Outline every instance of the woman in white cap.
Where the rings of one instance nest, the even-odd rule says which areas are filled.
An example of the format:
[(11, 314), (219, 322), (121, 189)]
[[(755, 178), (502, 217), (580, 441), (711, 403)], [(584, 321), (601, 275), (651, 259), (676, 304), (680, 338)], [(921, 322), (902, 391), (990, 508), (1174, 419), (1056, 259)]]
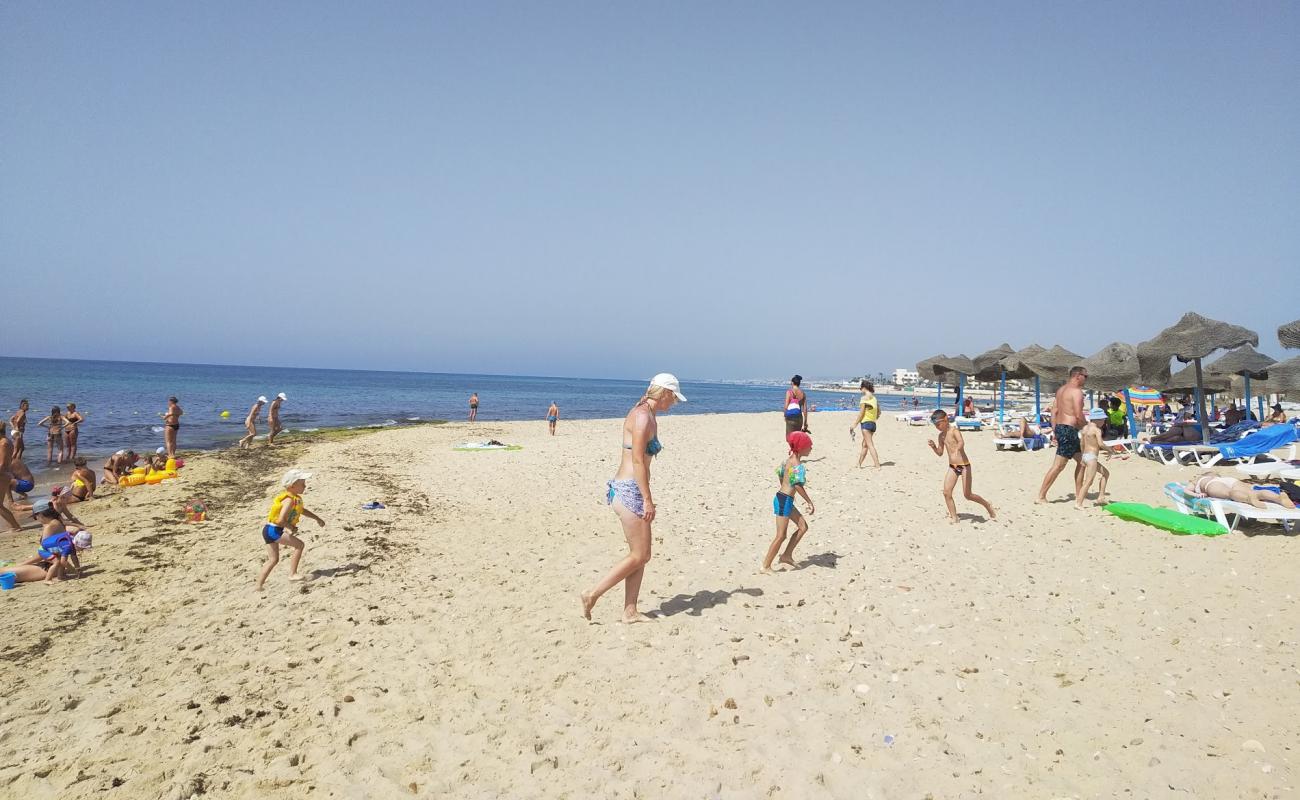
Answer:
[(590, 619), (592, 608), (603, 594), (620, 582), (624, 583), (625, 592), (623, 621), (629, 623), (645, 621), (649, 618), (639, 612), (637, 604), (645, 566), (651, 557), (652, 525), (656, 512), (650, 489), (650, 460), (663, 449), (657, 438), (657, 413), (667, 411), (677, 401), (685, 402), (677, 378), (671, 374), (662, 373), (655, 376), (641, 399), (626, 416), (622, 430), (622, 454), (616, 476), (607, 483), (606, 499), (619, 516), (629, 548), (629, 554), (615, 565), (601, 581), (580, 596), (584, 618)]
[(239, 440), (238, 447), (242, 449), (249, 447), (256, 435), (256, 421), (262, 407), (268, 402), (266, 396), (259, 396), (250, 409), (245, 421), (247, 435)]
[(282, 404), (287, 399), (286, 394), (282, 392), (277, 394), (276, 398), (270, 403), (268, 410), (268, 427), (269, 431), (267, 445), (273, 444), (275, 438), (283, 429), (280, 420), (280, 408)]

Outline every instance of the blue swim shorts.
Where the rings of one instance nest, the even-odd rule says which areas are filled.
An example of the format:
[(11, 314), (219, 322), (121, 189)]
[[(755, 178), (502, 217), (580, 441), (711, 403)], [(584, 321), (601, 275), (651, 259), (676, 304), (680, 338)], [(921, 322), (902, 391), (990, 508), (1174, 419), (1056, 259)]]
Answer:
[(268, 544), (276, 543), (282, 537), (284, 533), (283, 527), (267, 523), (262, 530), (263, 541)]
[(16, 481), (15, 488), (17, 492), (25, 494), (32, 491), (34, 487), (34, 483), (32, 480), (24, 479), (20, 479)]
[(793, 496), (779, 492), (775, 494), (773, 502), (773, 512), (775, 516), (782, 517), (790, 517), (795, 509)]

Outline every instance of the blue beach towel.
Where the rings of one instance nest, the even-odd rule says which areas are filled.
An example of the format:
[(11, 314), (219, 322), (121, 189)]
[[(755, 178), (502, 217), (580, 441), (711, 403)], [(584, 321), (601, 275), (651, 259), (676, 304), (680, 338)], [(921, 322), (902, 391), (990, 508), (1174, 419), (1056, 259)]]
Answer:
[(1281, 424), (1265, 428), (1235, 442), (1219, 445), (1218, 449), (1224, 459), (1239, 459), (1259, 455), (1297, 441), (1297, 431), (1295, 426), (1288, 424)]

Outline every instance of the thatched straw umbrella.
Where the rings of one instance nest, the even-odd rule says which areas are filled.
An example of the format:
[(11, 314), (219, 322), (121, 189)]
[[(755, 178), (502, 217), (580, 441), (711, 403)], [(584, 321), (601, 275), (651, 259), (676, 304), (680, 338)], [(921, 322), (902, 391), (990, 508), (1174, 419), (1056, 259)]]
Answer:
[(1174, 325), (1164, 330), (1154, 338), (1138, 345), (1138, 354), (1143, 380), (1154, 385), (1168, 385), (1170, 376), (1170, 359), (1177, 358), (1181, 363), (1193, 362), (1196, 379), (1197, 419), (1201, 426), (1203, 443), (1208, 443), (1209, 432), (1205, 417), (1202, 366), (1202, 359), (1219, 349), (1233, 349), (1245, 344), (1258, 345), (1258, 334), (1245, 328), (1214, 320), (1189, 312)]
[(951, 376), (956, 376), (957, 394), (957, 404), (958, 414), (960, 414), (963, 399), (966, 376), (975, 373), (976, 367), (972, 360), (964, 355), (960, 354), (955, 356), (940, 358), (933, 362), (932, 367), (933, 372), (942, 379), (946, 378), (951, 381)]
[(1035, 386), (1035, 424), (1039, 423), (1041, 416), (1040, 387), (1039, 376), (1028, 367), (1027, 360), (1046, 351), (1043, 347), (1036, 344), (1032, 344), (1002, 359), (1000, 363), (1003, 368), (1003, 376), (1019, 380), (1034, 378)]
[[(1191, 395), (1196, 393), (1198, 385), (1198, 371), (1194, 364), (1185, 367), (1172, 375), (1161, 387), (1166, 391), (1172, 393), (1185, 393)], [(1199, 377), (1201, 391), (1215, 393), (1229, 390), (1231, 383), (1231, 375), (1213, 374), (1202, 371)]]
[(1078, 363), (1088, 371), (1088, 383), (1096, 389), (1109, 392), (1122, 391), (1124, 395), (1130, 436), (1137, 437), (1137, 424), (1132, 404), (1129, 387), (1138, 380), (1140, 371), (1135, 346), (1115, 341)]
[(1068, 378), (1071, 367), (1078, 366), (1083, 359), (1081, 355), (1069, 351), (1058, 345), (1049, 350), (1031, 356), (1025, 360), (1025, 364), (1036, 375), (1058, 384), (1064, 383)]
[(1300, 319), (1290, 323), (1280, 326), (1277, 331), (1278, 338), (1283, 347), (1290, 349), (1300, 349)]
[(947, 371), (936, 371), (936, 366), (939, 362), (948, 360), (948, 356), (940, 354), (917, 362), (916, 370), (921, 379), (934, 381), (937, 386), (936, 403), (937, 407), (942, 407), (942, 388), (945, 381), (955, 380), (955, 375)]
[[(1251, 397), (1251, 379), (1265, 379), (1269, 377), (1269, 367), (1276, 363), (1276, 360), (1257, 351), (1251, 345), (1243, 345), (1206, 366), (1205, 370), (1207, 374), (1218, 376), (1241, 376), (1244, 384), (1242, 394), (1246, 411), (1248, 416)], [(1263, 417), (1264, 398), (1261, 396), (1259, 403), (1260, 419)]]
[[(1256, 382), (1253, 387), (1256, 395), (1260, 397), (1260, 414), (1262, 419), (1263, 395), (1300, 392), (1300, 356), (1283, 361), (1277, 362), (1269, 366), (1267, 379)], [(1245, 378), (1233, 376), (1232, 380), (1234, 390), (1243, 388)]]
[(1000, 388), (998, 412), (998, 420), (1000, 424), (1004, 419), (1006, 371), (1002, 363), (1004, 359), (1015, 354), (1009, 344), (1003, 343), (997, 347), (977, 356), (972, 360), (976, 369), (974, 376), (977, 381), (992, 381), (1000, 378)]

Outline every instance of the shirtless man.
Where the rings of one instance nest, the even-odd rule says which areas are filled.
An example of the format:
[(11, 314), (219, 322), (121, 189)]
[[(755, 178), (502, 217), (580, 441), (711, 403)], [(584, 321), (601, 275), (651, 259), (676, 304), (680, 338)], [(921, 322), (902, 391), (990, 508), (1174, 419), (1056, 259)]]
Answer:
[(1108, 419), (1107, 413), (1098, 407), (1088, 414), (1088, 422), (1080, 432), (1081, 461), (1084, 467), (1082, 490), (1076, 494), (1076, 508), (1082, 510), (1084, 506), (1084, 501), (1098, 472), (1101, 474), (1097, 502), (1099, 506), (1105, 505), (1106, 488), (1110, 474), (1106, 467), (1097, 461), (1102, 454), (1109, 460), (1112, 456), (1110, 449), (1104, 446), (1104, 426)]
[(468, 421), (472, 422), (476, 421), (479, 399), (477, 393), (473, 392), (469, 400), (469, 412)]
[(1068, 381), (1057, 390), (1053, 404), (1052, 419), (1057, 448), (1052, 464), (1042, 482), (1036, 503), (1047, 503), (1046, 494), (1069, 461), (1075, 461), (1075, 490), (1076, 500), (1082, 491), (1083, 467), (1080, 452), (1079, 429), (1083, 426), (1085, 418), (1083, 407), (1083, 387), (1088, 376), (1087, 369), (1079, 365), (1070, 369)]
[[(12, 480), (11, 467), (13, 456), (13, 446), (5, 434), (5, 423), (0, 419), (0, 486), (9, 487)], [(9, 527), (9, 532), (17, 532), (21, 530), (19, 523), (7, 504), (8, 491), (0, 492), (0, 517)]]
[(103, 466), (103, 475), (101, 482), (105, 484), (119, 484), (122, 477), (131, 474), (131, 470), (139, 460), (139, 456), (132, 450), (119, 450), (107, 459)]
[(982, 505), (988, 513), (990, 520), (996, 520), (995, 511), (986, 500), (972, 491), (973, 471), (968, 457), (964, 449), (964, 438), (956, 426), (952, 425), (946, 412), (941, 409), (931, 413), (931, 421), (939, 431), (938, 445), (933, 439), (927, 442), (934, 453), (941, 456), (946, 452), (949, 459), (948, 470), (945, 474), (943, 493), (951, 524), (957, 524), (958, 519), (952, 494), (959, 477), (963, 482), (963, 495), (965, 499)]
[(283, 429), (280, 418), (280, 408), (282, 404), (287, 399), (286, 394), (282, 392), (277, 394), (276, 398), (272, 400), (268, 408), (268, 431), (269, 429), (267, 444), (270, 445), (274, 443), (274, 439)]
[(559, 416), (558, 405), (553, 401), (547, 411), (547, 418), (550, 434), (554, 437)]
[(79, 431), (79, 424), (83, 422), (86, 417), (76, 410), (76, 403), (68, 403), (66, 407), (64, 431), (66, 450), (66, 461), (70, 462), (74, 461), (77, 455), (77, 446)]
[(173, 396), (168, 399), (168, 410), (160, 415), (164, 422), (164, 442), (168, 458), (175, 458), (177, 445), (177, 438), (180, 427), (180, 417), (184, 414), (177, 397)]
[(15, 455), (11, 458), (9, 471), (11, 476), (9, 488), (13, 493), (20, 495), (22, 500), (26, 500), (28, 495), (35, 487), (34, 475), (21, 458)]
[(24, 439), (29, 403), (28, 399), (21, 399), (17, 412), (9, 419), (12, 427), (12, 441), (15, 456), (21, 457), (25, 450), (25, 444)]
[(256, 426), (256, 421), (262, 406), (268, 402), (266, 396), (259, 396), (250, 409), (245, 421), (247, 435), (239, 440), (238, 445), (239, 449), (244, 449), (250, 446), (257, 433)]

